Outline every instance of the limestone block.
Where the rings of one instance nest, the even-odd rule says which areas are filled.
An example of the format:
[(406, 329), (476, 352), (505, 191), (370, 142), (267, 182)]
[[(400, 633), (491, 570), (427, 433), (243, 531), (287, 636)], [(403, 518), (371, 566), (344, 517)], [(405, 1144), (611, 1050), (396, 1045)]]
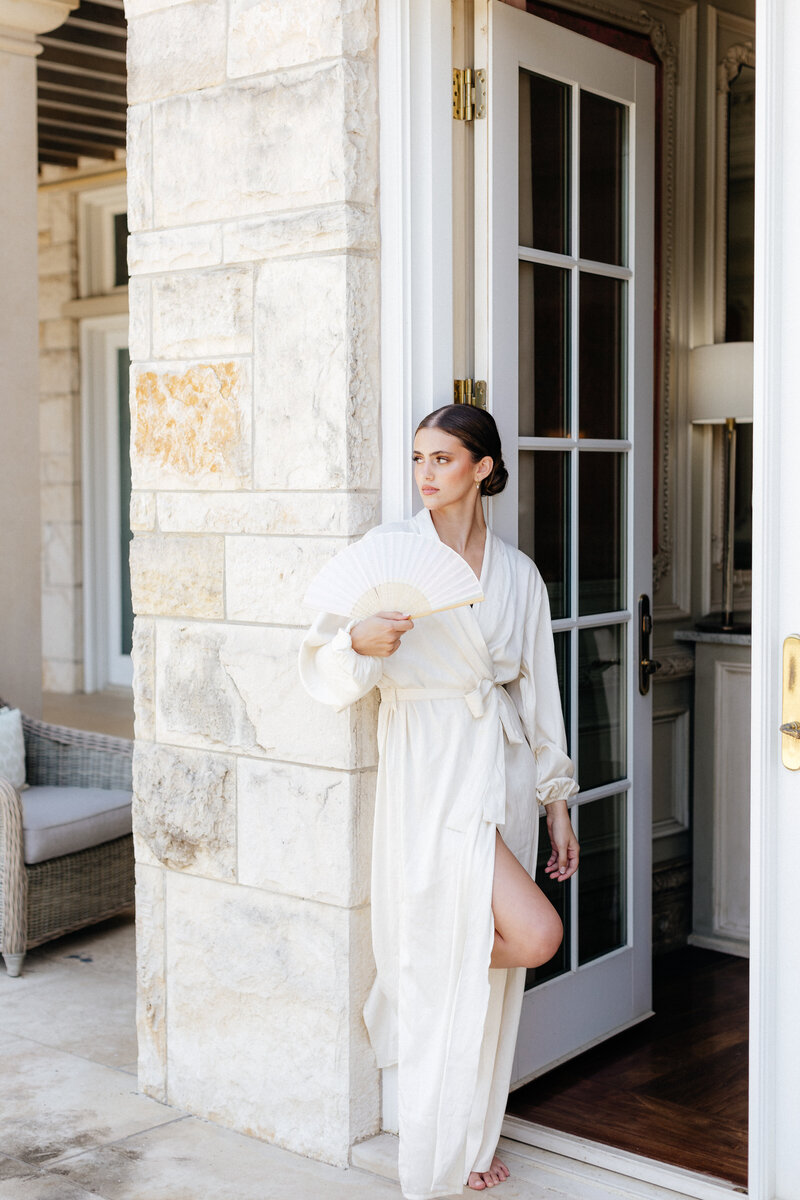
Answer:
[(226, 40), (226, 6), (218, 0), (194, 0), (129, 18), (128, 26), (128, 102), (136, 103), (213, 86), (225, 81)]
[(42, 588), (42, 653), (45, 658), (73, 661), (78, 657), (80, 645), (80, 623), (81, 617), (78, 590), (70, 586)]
[(365, 205), (375, 204), (378, 175), (377, 150), (377, 89), (373, 64), (340, 60), (207, 90), (156, 102), (153, 107), (153, 184), (155, 224), (160, 227), (273, 212), (346, 200)]
[(76, 296), (76, 286), (72, 276), (68, 274), (49, 276), (39, 281), (38, 293), (38, 314), (40, 320), (62, 319), (63, 304)]
[(170, 873), (167, 878), (168, 1072), (170, 1103), (311, 1157), (346, 1166), (350, 1144), (376, 1127), (378, 1110), (377, 1073), (369, 1057), (360, 1009), (370, 976), (367, 909), (354, 911)]
[(38, 198), (38, 211), (39, 229), (49, 232), (48, 246), (76, 241), (75, 194), (68, 191), (39, 191)]
[(347, 250), (377, 251), (379, 244), (378, 212), (374, 207), (365, 208), (352, 204), (336, 203), (289, 213), (237, 222), (223, 227), (224, 260), (231, 263), (243, 261), (262, 261), (269, 258), (299, 254), (340, 252)]
[(236, 878), (236, 783), (235, 760), (230, 756), (136, 741), (134, 757), (134, 784), (133, 827), (137, 837), (147, 845), (158, 861), (168, 868), (225, 880)]
[(41, 483), (46, 484), (63, 484), (73, 482), (75, 474), (75, 467), (72, 453), (64, 453), (61, 446), (61, 452), (41, 450), (39, 462)]
[(136, 17), (155, 11), (184, 3), (190, 3), (192, 0), (124, 0), (124, 8), (126, 17), (129, 21)]
[(352, 57), (369, 52), (373, 48), (377, 34), (376, 5), (374, 0), (299, 0), (289, 6), (278, 0), (231, 0), (228, 42), (228, 73), (230, 78), (258, 74), (340, 56)]
[(194, 625), (160, 621), (157, 631), (156, 732), (159, 742), (244, 752), (253, 756), (348, 769), (374, 766), (377, 760), (375, 733), (377, 702), (375, 693), (341, 713), (311, 700), (302, 687), (297, 670), (297, 654), (303, 631), (276, 627), (211, 624)]
[(126, 152), (128, 206), (127, 210), (128, 228), (133, 233), (153, 226), (153, 202), (151, 182), (151, 161), (153, 148), (151, 107), (148, 103), (129, 107), (127, 111), (127, 143)]
[(375, 773), (332, 771), (286, 763), (273, 763), (239, 757), (237, 765), (238, 826), (238, 877), (241, 884), (349, 907), (370, 902), (370, 855)]
[(78, 322), (70, 319), (56, 319), (42, 322), (41, 330), (42, 336), (42, 348), (48, 350), (59, 350), (64, 349), (77, 350), (78, 342)]
[(140, 1090), (162, 1102), (166, 1101), (166, 1010), (165, 911), (164, 896), (165, 872), (159, 867), (137, 862), (136, 867), (136, 944), (137, 996), (136, 1017), (138, 1048), (138, 1085)]
[[(69, 453), (73, 443), (73, 400), (68, 395), (41, 400), (39, 412), (40, 450), (43, 455)], [(61, 480), (43, 480), (47, 482), (61, 482)]]
[(173, 488), (228, 489), (246, 486), (250, 482), (251, 462), (251, 373), (248, 359), (199, 363), (188, 366), (184, 363), (133, 368), (132, 443), (132, 471), (134, 488)]
[(68, 242), (63, 242), (56, 245), (50, 245), (39, 251), (38, 258), (38, 273), (40, 279), (55, 275), (63, 275), (71, 273), (76, 268), (76, 256), (74, 243)]
[(75, 351), (68, 349), (42, 351), (39, 356), (40, 395), (54, 395), (75, 394), (79, 389), (79, 380), (78, 357)]
[(44, 484), (41, 489), (41, 518), (43, 522), (58, 521), (77, 521), (80, 517), (80, 496), (76, 484)]
[(224, 616), (224, 539), (218, 536), (172, 535), (137, 533), (131, 544), (130, 555), (131, 587), (134, 612), (149, 615), (169, 615), (211, 618)]
[(128, 262), (130, 273), (134, 275), (199, 268), (217, 265), (222, 262), (222, 226), (210, 224), (178, 229), (161, 230), (131, 235), (128, 245)]
[(128, 342), (131, 362), (140, 362), (151, 358), (152, 291), (151, 279), (131, 277), (128, 284), (129, 306), (129, 327)]
[(43, 583), (49, 587), (63, 585), (72, 586), (81, 583), (80, 529), (76, 524), (64, 521), (43, 522), (42, 531), (42, 551)]
[(265, 489), (377, 488), (380, 462), (378, 397), (379, 309), (377, 260), (358, 257), (337, 256), (265, 263), (259, 270), (256, 286), (256, 356), (254, 473), (256, 486)]
[(142, 492), (134, 491), (131, 496), (130, 515), (130, 527), (132, 531), (149, 531), (154, 529), (156, 518), (156, 498), (154, 492)]
[(61, 660), (49, 658), (44, 658), (42, 662), (42, 685), (43, 691), (63, 694), (71, 694), (83, 691), (83, 668), (81, 663), (69, 660)]
[(303, 598), (310, 583), (322, 567), (347, 542), (330, 538), (307, 538), (228, 536), (226, 542), (226, 617), (231, 620), (302, 626), (307, 627), (315, 614), (303, 604)]
[(155, 649), (156, 645), (155, 622), (151, 619), (138, 616), (134, 620), (132, 647), (134, 712), (134, 731), (136, 739), (150, 741), (155, 740)]
[(300, 536), (327, 534), (336, 537), (361, 535), (380, 521), (380, 498), (378, 492), (326, 492), (224, 493), (216, 494), (164, 492), (157, 496), (158, 521), (162, 531), (258, 534), (280, 534)]
[(184, 357), (208, 355), (247, 354), (252, 350), (252, 277), (250, 268), (245, 266), (212, 271), (173, 275), (155, 279), (152, 286), (152, 322), (153, 354), (155, 358)]

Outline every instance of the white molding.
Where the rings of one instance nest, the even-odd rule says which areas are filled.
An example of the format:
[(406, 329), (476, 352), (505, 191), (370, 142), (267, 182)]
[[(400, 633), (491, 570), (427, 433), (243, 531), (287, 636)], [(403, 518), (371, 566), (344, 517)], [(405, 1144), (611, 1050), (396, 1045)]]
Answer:
[(410, 464), (414, 427), (429, 410), (451, 401), (453, 377), (451, 25), (449, 4), (432, 5), (423, 0), (380, 0), (379, 76), (384, 81), (380, 89), (380, 180), (381, 257), (382, 519), (396, 520), (410, 515), (414, 506)]
[(80, 191), (77, 197), (78, 259), (78, 289), (80, 298), (103, 296), (124, 291), (128, 285), (114, 285), (114, 216), (127, 211), (127, 193), (125, 184), (116, 183), (109, 186)]
[(673, 786), (671, 812), (669, 816), (653, 823), (652, 834), (654, 840), (685, 832), (689, 829), (690, 763), (690, 713), (688, 708), (675, 708), (653, 711), (653, 726), (669, 724), (673, 726), (671, 741), (672, 782)]
[(60, 26), (67, 20), (71, 12), (78, 7), (78, 0), (0, 0), (0, 27), (7, 30), (12, 29), (35, 35), (47, 32)]
[[(714, 665), (714, 783), (712, 801), (713, 850), (711, 892), (713, 929), (716, 934), (746, 943), (749, 937), (749, 908), (747, 902), (749, 887), (749, 870), (745, 889), (736, 886), (739, 864), (746, 863), (750, 844), (748, 830), (741, 830), (742, 821), (749, 823), (749, 741), (740, 734), (749, 727), (751, 664), (718, 659)], [(736, 908), (737, 899), (744, 902), (748, 917), (743, 921), (737, 921), (731, 910)], [(747, 717), (743, 719), (742, 704), (747, 708)], [(747, 759), (746, 767), (742, 760), (744, 754)]]

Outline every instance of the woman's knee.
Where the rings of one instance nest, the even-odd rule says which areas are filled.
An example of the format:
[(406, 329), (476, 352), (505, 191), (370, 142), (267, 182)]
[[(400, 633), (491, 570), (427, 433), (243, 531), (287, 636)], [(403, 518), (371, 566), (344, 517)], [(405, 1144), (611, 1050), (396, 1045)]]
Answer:
[(527, 931), (523, 953), (525, 967), (538, 967), (549, 961), (557, 953), (563, 938), (563, 924), (555, 909), (549, 906), (549, 910), (544, 913)]

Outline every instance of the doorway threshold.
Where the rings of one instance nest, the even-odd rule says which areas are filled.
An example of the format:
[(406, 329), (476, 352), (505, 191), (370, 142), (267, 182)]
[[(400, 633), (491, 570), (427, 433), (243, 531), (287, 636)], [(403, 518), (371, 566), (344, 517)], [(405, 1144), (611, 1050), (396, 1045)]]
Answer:
[[(739, 1200), (748, 1194), (747, 1189), (729, 1182), (546, 1127), (507, 1115), (502, 1126), (503, 1138), (501, 1144), (513, 1146), (515, 1152), (534, 1161), (549, 1163), (555, 1158), (560, 1160), (560, 1171), (573, 1171), (576, 1179), (585, 1177), (598, 1178), (593, 1172), (600, 1172), (610, 1185), (625, 1194), (661, 1200)], [(623, 1180), (628, 1182), (626, 1187), (621, 1186)]]
[[(742, 1188), (625, 1152), (563, 1134), (513, 1118), (506, 1118), (498, 1150), (512, 1175), (503, 1185), (498, 1200), (738, 1200), (748, 1193)], [(383, 1133), (354, 1146), (351, 1152), (351, 1166), (397, 1182), (398, 1139), (394, 1134)]]

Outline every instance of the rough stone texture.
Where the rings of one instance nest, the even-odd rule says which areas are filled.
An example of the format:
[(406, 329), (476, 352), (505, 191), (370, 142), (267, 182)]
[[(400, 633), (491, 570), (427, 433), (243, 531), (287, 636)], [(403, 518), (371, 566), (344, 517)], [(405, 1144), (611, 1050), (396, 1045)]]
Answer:
[(171, 275), (153, 280), (152, 297), (152, 326), (153, 354), (155, 358), (189, 357), (249, 353), (252, 348), (252, 278), (250, 266), (213, 271)]
[(151, 162), (153, 146), (151, 108), (148, 103), (129, 107), (127, 111), (127, 146), (126, 151), (128, 207), (127, 212), (128, 226), (131, 233), (153, 227), (153, 198), (151, 184)]
[[(338, 61), (164, 100), (153, 104), (153, 192), (155, 225), (160, 227), (285, 210), (343, 200), (369, 205), (375, 202), (377, 171), (377, 120), (374, 69), (370, 62)], [(146, 155), (146, 130), (136, 126), (134, 143), (137, 154)], [(147, 227), (149, 220), (145, 208), (139, 206), (134, 229)], [(142, 174), (142, 162), (135, 173)]]
[(375, 0), (298, 0), (290, 6), (278, 0), (231, 0), (228, 45), (228, 75), (236, 77), (292, 67), (322, 59), (363, 54), (372, 48), (377, 34), (377, 16)]
[(152, 285), (150, 279), (132, 277), (129, 282), (129, 303), (130, 307), (129, 328), (129, 351), (131, 360), (135, 362), (149, 359), (151, 354), (152, 296)]
[(140, 534), (134, 536), (130, 552), (131, 584), (134, 612), (138, 614), (191, 616), (213, 618), (224, 615), (224, 540), (217, 536)]
[(378, 759), (373, 725), (378, 701), (373, 695), (341, 713), (311, 700), (303, 689), (297, 671), (297, 654), (303, 631), (283, 628), (205, 623), (201, 625), (164, 621), (157, 626), (157, 737), (160, 742), (239, 752), (255, 756), (347, 769), (373, 766)]
[(172, 7), (184, 3), (190, 3), (192, 0), (124, 0), (124, 8), (126, 17), (129, 21), (136, 17), (159, 10)]
[(166, 1102), (166, 1009), (164, 873), (159, 867), (136, 863), (136, 942), (137, 990), (138, 1084), (141, 1091), (162, 1102)]
[(223, 227), (224, 262), (259, 261), (275, 257), (301, 254), (341, 252), (347, 250), (377, 251), (379, 240), (378, 214), (375, 208), (363, 208), (353, 204), (336, 203), (295, 212), (243, 221)]
[(348, 907), (368, 903), (371, 833), (375, 780), (374, 771), (353, 773), (239, 758), (237, 782), (239, 832), (238, 845), (238, 877), (242, 884)]
[[(371, 980), (368, 909), (349, 910), (170, 873), (167, 878), (168, 1102), (315, 1158), (345, 1166), (351, 1142), (376, 1131), (378, 1081), (360, 1010)], [(354, 1093), (369, 1096), (368, 1112), (351, 1102)]]
[(134, 738), (152, 742), (155, 737), (155, 621), (137, 615), (134, 621), (132, 655), (133, 666), (134, 722)]
[(142, 366), (134, 369), (134, 402), (132, 416), (132, 474), (134, 488), (235, 488), (249, 484), (251, 465), (251, 378), (249, 360), (160, 365), (147, 369)]
[(379, 522), (380, 500), (378, 492), (303, 492), (197, 494), (162, 492), (157, 499), (158, 522), (162, 531), (261, 534), (279, 533), (288, 536), (309, 536), (327, 534), (334, 537), (358, 536)]
[(137, 838), (144, 842), (158, 861), (168, 868), (223, 880), (236, 879), (236, 783), (235, 760), (230, 756), (163, 746), (137, 741), (134, 756), (134, 786), (133, 827)]
[[(260, 267), (256, 283), (255, 454), (255, 481), (257, 487), (298, 489), (369, 488), (377, 486), (380, 459), (378, 415), (379, 327), (378, 265), (376, 259), (337, 257), (268, 262)], [(313, 432), (313, 454), (298, 447), (298, 428)]]
[(316, 613), (303, 604), (303, 598), (310, 583), (324, 565), (342, 546), (342, 541), (330, 538), (308, 538), (228, 536), (225, 543), (226, 595), (226, 617), (231, 620), (302, 626), (308, 626)]
[(224, 81), (226, 56), (226, 6), (218, 0), (192, 0), (138, 16), (131, 16), (128, 23), (128, 100), (131, 104), (209, 87)]
[(154, 529), (156, 518), (156, 495), (152, 492), (133, 492), (131, 497), (130, 516), (131, 531), (149, 531)]
[(177, 230), (162, 230), (131, 235), (128, 247), (128, 265), (132, 275), (184, 270), (219, 265), (222, 261), (223, 229), (217, 225), (201, 225)]

